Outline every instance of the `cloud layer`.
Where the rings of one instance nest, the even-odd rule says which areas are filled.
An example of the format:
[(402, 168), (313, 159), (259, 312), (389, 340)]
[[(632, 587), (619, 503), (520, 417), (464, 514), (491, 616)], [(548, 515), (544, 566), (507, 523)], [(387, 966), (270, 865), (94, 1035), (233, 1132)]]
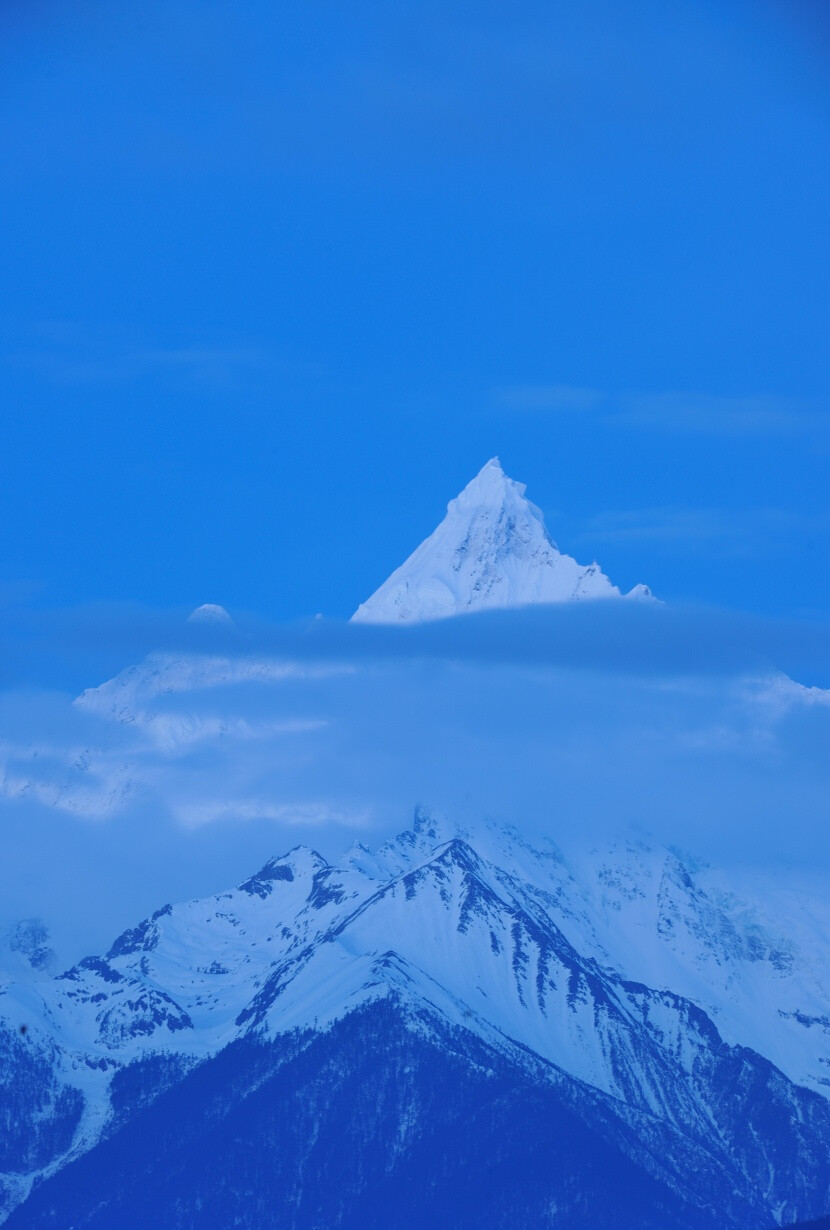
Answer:
[[(5, 693), (0, 702), (0, 803), (5, 851), (0, 880), (7, 919), (44, 917), (72, 948), (101, 946), (112, 932), (168, 899), (221, 889), (281, 849), (305, 840), (333, 856), (357, 835), (370, 842), (403, 827), (416, 804), (428, 803), (470, 824), (491, 815), (566, 843), (609, 840), (633, 827), (721, 862), (830, 867), (825, 811), (830, 785), (826, 754), (830, 718), (830, 631), (822, 624), (792, 625), (712, 612), (643, 609), (607, 611), (598, 605), (463, 618), (418, 628), (361, 628), (316, 621), (300, 626), (213, 630), (160, 620), (125, 619), (101, 657), (110, 660), (119, 637), (131, 645), (167, 626), (167, 646), (82, 697), (24, 689)], [(90, 628), (65, 622), (63, 648)]]

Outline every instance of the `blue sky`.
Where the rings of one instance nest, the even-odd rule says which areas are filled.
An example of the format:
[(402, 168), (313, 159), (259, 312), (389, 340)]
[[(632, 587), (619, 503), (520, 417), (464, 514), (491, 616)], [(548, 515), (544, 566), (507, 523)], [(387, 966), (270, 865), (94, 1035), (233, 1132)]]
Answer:
[(436, 524), (447, 501), (494, 452), (542, 508), (558, 545), (585, 561), (595, 556), (623, 588), (644, 580), (663, 596), (778, 614), (826, 615), (830, 590), (827, 566), (830, 342), (830, 18), (806, 0), (644, 3), (332, 3), (90, 2), (68, 6), (36, 1), (4, 6), (0, 147), (4, 168), (0, 262), (4, 428), (0, 462), (3, 600), (55, 607), (112, 600), (175, 608), (213, 600), (278, 621), (316, 612), (345, 617)]
[[(486, 812), (554, 834), (641, 828), (717, 859), (826, 869), (828, 692), (776, 690), (775, 669), (809, 686), (830, 686), (827, 466), (830, 459), (830, 17), (811, 0), (462, 3), (125, 1), (5, 4), (0, 75), (0, 381), (4, 408), (0, 471), (0, 726), (3, 846), (0, 921), (37, 912), (72, 945), (94, 947), (168, 898), (219, 890), (301, 839), (334, 856), (358, 834), (373, 842), (403, 826), (418, 802), (479, 817)], [(448, 501), (494, 453), (540, 507), (560, 548), (601, 566), (623, 590), (645, 581), (668, 604), (635, 610), (530, 612), (418, 630), (349, 629), (338, 625), (436, 525)], [(299, 663), (292, 682), (191, 690), (127, 725), (85, 715), (70, 700), (157, 648), (188, 649), (205, 631), (183, 625), (183, 612), (211, 600), (238, 615), (235, 648)], [(169, 748), (158, 731), (191, 732)], [(319, 660), (349, 669), (316, 675)]]

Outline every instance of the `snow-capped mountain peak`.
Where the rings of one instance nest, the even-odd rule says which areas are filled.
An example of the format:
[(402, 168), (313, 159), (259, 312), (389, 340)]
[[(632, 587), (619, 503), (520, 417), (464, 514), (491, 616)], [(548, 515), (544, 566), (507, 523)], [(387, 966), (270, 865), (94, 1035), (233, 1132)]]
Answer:
[(234, 626), (234, 621), (226, 609), (220, 605), (212, 603), (204, 603), (193, 610), (189, 616), (187, 622), (191, 623), (230, 627)]
[(450, 501), (448, 509), (487, 507), (498, 508), (510, 501), (517, 505), (520, 501), (526, 504), (533, 513), (541, 518), (539, 510), (525, 499), (525, 485), (509, 478), (505, 473), (497, 456), (490, 459), (454, 500)]
[[(541, 511), (525, 497), (525, 485), (508, 477), (494, 456), (448, 506), (447, 515), (440, 525), (355, 613), (352, 620), (365, 623), (420, 622), (472, 611), (623, 596), (595, 562), (586, 566), (560, 552), (546, 530)], [(650, 598), (647, 587), (639, 585), (625, 597)]]

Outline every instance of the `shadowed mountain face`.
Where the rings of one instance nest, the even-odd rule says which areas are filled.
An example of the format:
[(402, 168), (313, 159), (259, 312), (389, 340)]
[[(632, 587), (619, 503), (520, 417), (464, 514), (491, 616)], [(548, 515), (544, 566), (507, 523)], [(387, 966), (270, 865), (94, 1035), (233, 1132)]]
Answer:
[(248, 1040), (233, 1044), (156, 1101), (108, 1140), (35, 1191), (8, 1223), (9, 1227), (83, 1226), (93, 1230), (155, 1226), (265, 1228), (338, 1226), (352, 1228), (422, 1227), (431, 1223), (457, 1227), (557, 1226), (570, 1230), (683, 1227), (713, 1230), (720, 1223), (629, 1159), (608, 1128), (593, 1130), (570, 1105), (580, 1094), (542, 1070), (531, 1074), (460, 1031), (436, 1032), (431, 1021), (411, 1015), (392, 999), (361, 1008), (320, 1036), (267, 1045)]
[[(533, 849), (513, 831), (492, 827), (472, 841), (423, 814), (412, 829), (374, 853), (357, 845), (336, 868), (302, 847), (270, 862), (235, 891), (163, 909), (116, 939), (105, 957), (89, 958), (61, 976), (4, 990), (2, 1101), (8, 1126), (3, 1188), (11, 1226), (416, 1226), (432, 1220), (447, 1225), (751, 1230), (824, 1214), (830, 1206), (830, 1101), (787, 1075), (742, 1037), (742, 997), (753, 1004), (761, 984), (773, 995), (800, 995), (797, 953), (765, 930), (745, 901), (727, 907), (674, 855), (620, 849), (597, 873), (610, 928), (588, 890), (554, 849)], [(627, 903), (632, 904), (653, 971), (690, 968), (685, 987), (649, 986), (626, 963)], [(645, 929), (643, 900), (655, 865), (661, 867), (655, 920)], [(815, 1039), (815, 1027), (775, 1008), (769, 1020)], [(769, 1025), (769, 1050), (780, 1038)], [(805, 1077), (814, 1058), (804, 1051)]]

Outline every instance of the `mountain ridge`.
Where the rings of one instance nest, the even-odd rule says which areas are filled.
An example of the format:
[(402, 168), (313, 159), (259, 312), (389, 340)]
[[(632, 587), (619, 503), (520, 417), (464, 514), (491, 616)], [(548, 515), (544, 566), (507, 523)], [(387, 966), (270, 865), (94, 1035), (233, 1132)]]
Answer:
[[(221, 1071), (220, 1056), (243, 1040), (281, 1048), (290, 1037), (320, 1038), (358, 1015), (395, 1003), (402, 1030), (449, 1032), (467, 1055), (484, 1045), (521, 1080), (555, 1081), (589, 1131), (624, 1142), (630, 1167), (644, 1169), (697, 1206), (702, 1226), (707, 1197), (695, 1175), (700, 1170), (713, 1190), (737, 1192), (726, 1226), (759, 1228), (779, 1218), (823, 1214), (830, 1175), (822, 1159), (830, 1149), (830, 1103), (823, 1086), (801, 1087), (746, 1043), (727, 1042), (700, 995), (695, 1003), (669, 987), (640, 982), (600, 943), (588, 900), (554, 845), (541, 849), (505, 826), (486, 825), (473, 840), (448, 822), (422, 809), (411, 828), (373, 853), (356, 844), (336, 866), (302, 845), (267, 863), (234, 891), (161, 909), (114, 940), (105, 957), (89, 957), (56, 978), (1, 991), (0, 1081), (13, 1083), (21, 1046), (31, 1063), (30, 1113), (20, 1130), (38, 1133), (36, 1105), (53, 1104), (55, 1139), (43, 1143), (37, 1167), (7, 1168), (4, 1186), (9, 1213), (34, 1185), (46, 1192), (53, 1177), (127, 1126), (147, 1100), (129, 1098), (116, 1113), (116, 1093), (132, 1072), (150, 1072), (151, 1101), (201, 1069)], [(696, 900), (694, 867), (675, 877), (677, 900)], [(752, 973), (752, 959), (734, 957), (729, 995)], [(618, 896), (615, 914), (625, 936), (626, 880), (605, 887)], [(659, 1164), (644, 1143), (654, 1134)], [(789, 1020), (787, 1030), (815, 1031)], [(16, 1032), (21, 1019), (27, 1022), (25, 1040)]]

